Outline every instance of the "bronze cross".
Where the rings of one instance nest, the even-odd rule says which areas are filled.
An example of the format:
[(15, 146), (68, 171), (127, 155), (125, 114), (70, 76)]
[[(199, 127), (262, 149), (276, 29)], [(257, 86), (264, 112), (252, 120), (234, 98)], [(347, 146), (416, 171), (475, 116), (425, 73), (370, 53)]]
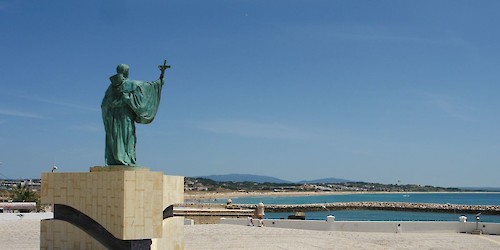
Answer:
[(158, 66), (161, 71), (160, 79), (163, 79), (165, 70), (169, 68), (171, 68), (171, 66), (170, 65), (166, 65), (166, 60), (165, 58), (164, 63), (165, 64), (161, 65)]

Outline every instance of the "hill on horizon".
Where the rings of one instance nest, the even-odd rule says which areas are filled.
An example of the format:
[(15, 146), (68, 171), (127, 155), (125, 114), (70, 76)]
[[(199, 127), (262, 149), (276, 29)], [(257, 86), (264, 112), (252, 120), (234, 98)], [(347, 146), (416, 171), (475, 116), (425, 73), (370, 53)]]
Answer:
[(301, 184), (310, 183), (340, 183), (351, 182), (353, 181), (343, 179), (333, 178), (327, 178), (312, 180), (305, 180), (297, 182), (294, 182), (273, 177), (267, 176), (256, 175), (246, 174), (227, 174), (223, 175), (216, 175), (202, 176), (198, 176), (198, 178), (204, 178), (214, 180), (214, 181), (225, 182), (231, 181), (236, 182), (242, 182), (249, 181), (247, 182), (266, 183), (264, 182), (273, 183), (297, 183)]
[(257, 175), (243, 174), (226, 174), (224, 175), (218, 175), (200, 176), (196, 177), (199, 178), (204, 178), (214, 180), (214, 181), (225, 182), (231, 181), (236, 182), (242, 182), (249, 181), (247, 182), (266, 183), (264, 182), (273, 183), (292, 183), (291, 181), (279, 179), (274, 177)]
[(297, 182), (302, 184), (311, 183), (339, 183), (354, 182), (351, 180), (342, 179), (336, 178), (322, 178), (324, 179), (308, 180), (304, 180)]

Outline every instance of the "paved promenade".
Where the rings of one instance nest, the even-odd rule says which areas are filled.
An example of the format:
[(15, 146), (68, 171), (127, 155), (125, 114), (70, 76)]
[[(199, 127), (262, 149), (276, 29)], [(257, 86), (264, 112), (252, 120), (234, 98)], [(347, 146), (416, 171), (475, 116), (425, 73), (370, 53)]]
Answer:
[(500, 236), (484, 235), (483, 236), (453, 233), (434, 234), (428, 233), (410, 233), (406, 234), (386, 233), (364, 233), (320, 231), (274, 228), (266, 228), (216, 224), (214, 225), (193, 225), (185, 228), (186, 249), (291, 249), (368, 249), (372, 250), (379, 249), (413, 249), (417, 250), (432, 249), (448, 249), (452, 250), (463, 249), (500, 249)]
[[(310, 249), (414, 249), (418, 250), (431, 249), (480, 249), (485, 250), (492, 249), (500, 249), (500, 236), (490, 235), (481, 235), (483, 236), (465, 234), (445, 233), (432, 234), (428, 233), (363, 233), (316, 231), (278, 228), (252, 227), (233, 225), (210, 224), (212, 225), (203, 225), (185, 226), (185, 233), (186, 249)], [(39, 220), (20, 220), (0, 220), (0, 249), (39, 249)]]

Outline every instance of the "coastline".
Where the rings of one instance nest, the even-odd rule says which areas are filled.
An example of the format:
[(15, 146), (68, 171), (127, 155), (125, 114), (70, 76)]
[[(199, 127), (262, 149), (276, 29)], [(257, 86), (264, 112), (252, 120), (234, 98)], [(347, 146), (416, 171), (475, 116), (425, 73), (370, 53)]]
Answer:
[(342, 195), (365, 194), (449, 194), (460, 194), (464, 193), (469, 194), (480, 194), (484, 193), (489, 194), (496, 194), (500, 193), (500, 192), (463, 191), (457, 192), (389, 192), (367, 191), (331, 191), (333, 192), (323, 191), (318, 192), (312, 191), (288, 191), (284, 192), (264, 191), (256, 191), (240, 192), (236, 191), (232, 192), (219, 192), (197, 191), (185, 191), (184, 197), (186, 203), (195, 201), (199, 202), (203, 200), (220, 199), (231, 199), (241, 197), (291, 197), (312, 196), (335, 195)]

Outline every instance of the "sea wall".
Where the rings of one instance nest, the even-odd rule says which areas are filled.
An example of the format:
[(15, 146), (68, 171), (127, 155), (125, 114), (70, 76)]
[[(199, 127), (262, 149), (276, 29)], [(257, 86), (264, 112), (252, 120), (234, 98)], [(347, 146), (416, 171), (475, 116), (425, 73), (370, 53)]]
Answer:
[(189, 207), (180, 207), (175, 207), (173, 211), (174, 216), (182, 216), (188, 219), (193, 220), (195, 224), (217, 224), (222, 217), (229, 218), (246, 218), (253, 215), (254, 209), (225, 209), (224, 206), (207, 206), (201, 207), (202, 206)]
[[(269, 212), (300, 212), (313, 211), (336, 210), (381, 210), (404, 211), (436, 212), (455, 213), (479, 213), (493, 215), (500, 215), (500, 206), (496, 205), (471, 205), (449, 204), (421, 203), (386, 202), (339, 202), (337, 203), (303, 204), (265, 205), (265, 210)], [(238, 204), (239, 207), (244, 208), (251, 209), (255, 208), (256, 204)]]
[[(264, 219), (264, 227), (272, 227), (296, 229), (310, 230), (333, 231), (366, 232), (395, 233), (470, 233), (475, 230), (477, 226), (484, 234), (500, 234), (500, 223), (484, 223), (480, 222), (476, 225), (476, 222), (459, 222), (457, 217), (457, 222), (447, 222), (407, 221), (336, 221), (332, 218), (323, 221), (315, 220), (293, 220), (271, 219)], [(248, 219), (221, 218), (220, 224), (248, 225)]]

